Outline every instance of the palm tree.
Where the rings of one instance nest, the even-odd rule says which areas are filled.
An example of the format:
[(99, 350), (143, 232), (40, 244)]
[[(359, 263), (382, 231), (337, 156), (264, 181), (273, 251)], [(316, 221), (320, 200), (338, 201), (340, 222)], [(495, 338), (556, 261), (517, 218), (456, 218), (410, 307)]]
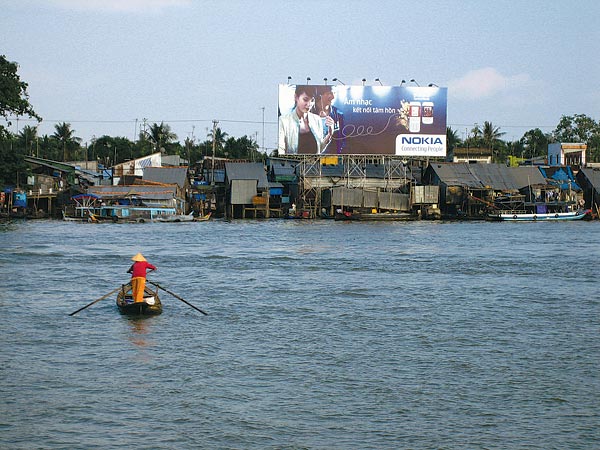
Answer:
[(222, 153), (224, 148), (227, 141), (228, 134), (222, 131), (220, 127), (216, 127), (214, 131), (214, 137), (212, 132), (209, 132), (206, 137), (214, 141), (215, 148), (217, 153), (220, 152)]
[(482, 139), (484, 143), (487, 147), (492, 153), (492, 161), (494, 160), (493, 153), (494, 147), (500, 142), (500, 137), (507, 133), (501, 132), (499, 127), (495, 127), (491, 122), (485, 120), (482, 132)]
[(71, 151), (75, 146), (81, 142), (81, 138), (75, 137), (74, 134), (74, 130), (71, 129), (71, 124), (63, 122), (55, 125), (55, 133), (51, 136), (60, 142), (63, 152), (63, 161), (68, 161), (68, 156), (71, 156)]
[(154, 123), (150, 126), (149, 131), (145, 131), (145, 137), (152, 142), (155, 146), (155, 151), (164, 151), (165, 146), (177, 140), (177, 135), (172, 131), (170, 126), (161, 122), (160, 124)]
[(477, 140), (481, 138), (482, 134), (482, 130), (481, 129), (477, 123), (475, 123), (473, 128), (471, 129), (471, 133), (470, 138), (474, 139), (472, 140)]
[(19, 139), (21, 142), (22, 146), (29, 155), (33, 156), (34, 154), (33, 147), (34, 149), (34, 143), (37, 142), (38, 137), (37, 134), (37, 127), (34, 127), (27, 125), (19, 132)]
[(447, 127), (446, 135), (447, 151), (448, 154), (451, 154), (453, 151), (461, 142), (457, 131), (452, 129), (451, 127)]
[(481, 145), (481, 141), (482, 131), (479, 125), (475, 123), (473, 128), (471, 129), (469, 134), (466, 137), (463, 143), (466, 147), (478, 147)]

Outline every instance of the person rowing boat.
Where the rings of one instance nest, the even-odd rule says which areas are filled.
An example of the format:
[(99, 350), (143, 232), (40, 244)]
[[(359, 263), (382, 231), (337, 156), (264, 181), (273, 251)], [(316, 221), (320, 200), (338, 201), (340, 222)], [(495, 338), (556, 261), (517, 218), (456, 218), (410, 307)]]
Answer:
[(146, 260), (146, 258), (140, 253), (138, 253), (131, 258), (134, 262), (127, 272), (132, 274), (131, 283), (133, 294), (134, 302), (144, 302), (144, 293), (146, 281), (147, 270), (156, 272), (157, 268)]

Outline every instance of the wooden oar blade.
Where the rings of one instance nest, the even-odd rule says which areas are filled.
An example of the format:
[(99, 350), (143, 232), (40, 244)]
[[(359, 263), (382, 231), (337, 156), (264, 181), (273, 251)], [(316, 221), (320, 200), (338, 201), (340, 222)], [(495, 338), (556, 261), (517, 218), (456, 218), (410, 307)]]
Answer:
[(207, 316), (209, 314), (207, 313), (174, 293), (161, 286), (160, 284), (147, 280), (147, 282), (163, 290), (184, 303), (198, 311)]
[(69, 314), (71, 316), (72, 316), (85, 309), (102, 300), (106, 298), (121, 289), (121, 287), (118, 288), (114, 290), (95, 300), (81, 308)]

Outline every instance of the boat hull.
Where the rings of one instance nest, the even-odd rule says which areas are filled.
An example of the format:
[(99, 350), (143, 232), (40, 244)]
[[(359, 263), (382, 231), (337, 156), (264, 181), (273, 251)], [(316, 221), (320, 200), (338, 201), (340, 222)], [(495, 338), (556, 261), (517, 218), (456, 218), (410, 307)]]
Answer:
[(194, 217), (192, 213), (188, 214), (181, 214), (165, 215), (159, 216), (153, 221), (160, 222), (171, 223), (190, 222), (194, 221)]
[(575, 212), (551, 213), (536, 214), (532, 213), (504, 213), (494, 214), (489, 217), (493, 220), (506, 221), (561, 221), (580, 220), (586, 217), (589, 211), (573, 211)]
[(407, 213), (363, 213), (356, 212), (352, 213), (336, 213), (333, 220), (340, 221), (407, 221), (416, 220), (419, 218), (417, 216)]
[(212, 213), (210, 212), (207, 214), (202, 216), (196, 217), (195, 216), (194, 221), (199, 222), (207, 221), (210, 220)]
[(162, 313), (162, 304), (158, 295), (158, 287), (156, 291), (154, 291), (147, 286), (145, 288), (143, 302), (134, 302), (133, 299), (131, 284), (127, 284), (122, 287), (117, 296), (116, 303), (121, 314), (133, 316), (145, 316), (158, 315)]

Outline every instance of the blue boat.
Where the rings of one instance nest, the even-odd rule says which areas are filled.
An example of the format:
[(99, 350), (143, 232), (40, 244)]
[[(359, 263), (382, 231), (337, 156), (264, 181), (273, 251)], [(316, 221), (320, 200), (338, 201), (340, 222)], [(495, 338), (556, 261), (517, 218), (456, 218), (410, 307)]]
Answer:
[(140, 223), (157, 221), (162, 218), (172, 217), (178, 215), (176, 208), (160, 206), (114, 205), (107, 206), (102, 206), (99, 210), (97, 217), (100, 220), (111, 220), (114, 222), (135, 222)]

